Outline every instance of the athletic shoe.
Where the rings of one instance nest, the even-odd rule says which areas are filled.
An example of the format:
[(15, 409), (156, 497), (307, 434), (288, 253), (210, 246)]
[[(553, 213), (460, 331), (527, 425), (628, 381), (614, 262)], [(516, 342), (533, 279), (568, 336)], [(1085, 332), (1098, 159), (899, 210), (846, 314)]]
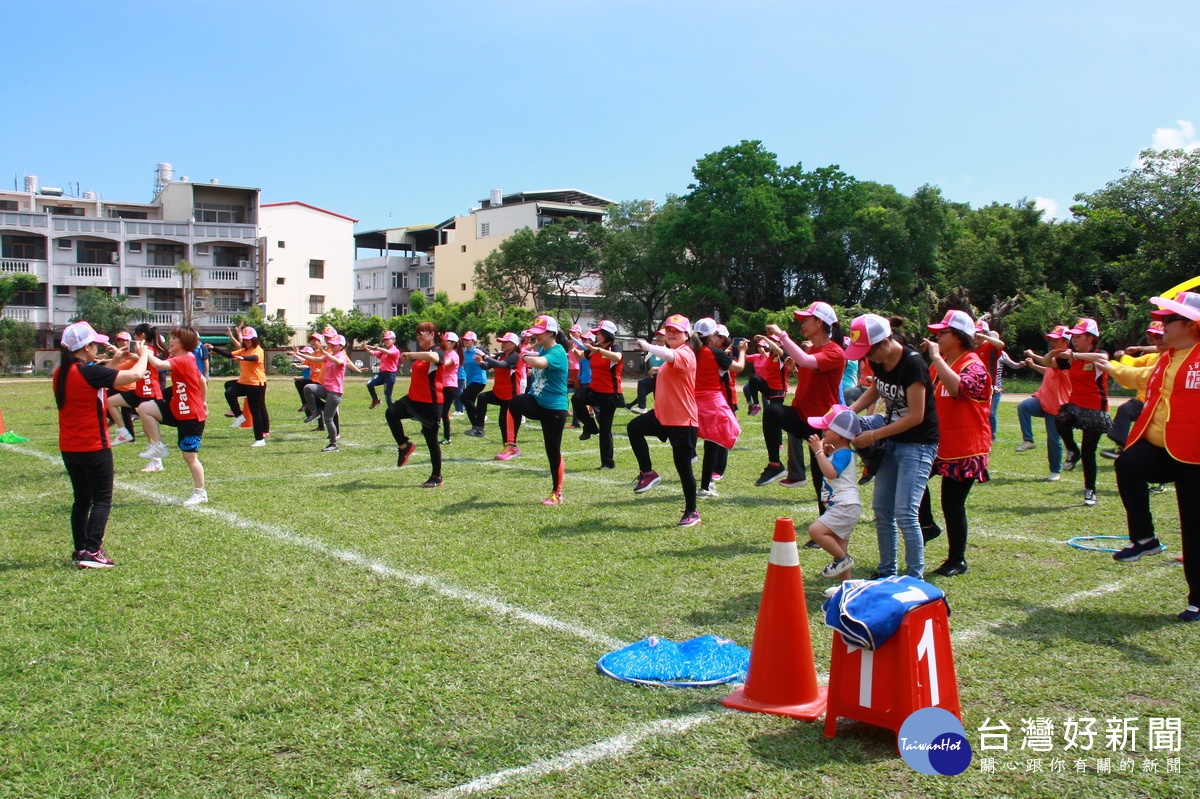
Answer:
[(463, 433), (466, 435), (474, 437), (484, 437), (484, 433), (482, 427), (474, 426)]
[(205, 489), (194, 489), (192, 495), (182, 503), (184, 507), (194, 507), (202, 503), (208, 502), (208, 496)]
[(710, 476), (711, 481), (716, 482), (720, 482), (723, 478), (723, 474), (713, 472)]
[(1061, 478), (1061, 472), (1051, 472), (1046, 479), (1047, 482), (1058, 482)]
[(1035, 443), (1031, 441), (1024, 441), (1016, 447), (1015, 451), (1019, 453), (1029, 451), (1035, 449), (1036, 447)]
[(755, 416), (759, 414), (761, 410), (761, 405), (757, 403), (754, 403), (749, 406), (748, 413), (751, 416)]
[(1084, 492), (1083, 503), (1085, 506), (1092, 507), (1096, 506), (1097, 502), (1096, 492), (1093, 490), (1085, 490)]
[(765, 486), (777, 481), (786, 476), (787, 470), (780, 464), (768, 464), (754, 484), (759, 487)]
[(115, 447), (116, 446), (134, 442), (135, 440), (134, 436), (125, 428), (120, 428), (111, 441), (111, 446)]
[(520, 455), (520, 449), (515, 445), (506, 445), (501, 452), (496, 455), (493, 459), (500, 461), (508, 461)]
[(1150, 484), (1148, 487), (1149, 492), (1154, 493), (1160, 494), (1164, 492), (1165, 488), (1165, 484), (1161, 483), (1156, 484)]
[(297, 413), (306, 413), (307, 411), (307, 407), (303, 405), (298, 409)]
[(139, 457), (146, 459), (151, 459), (161, 457), (158, 455), (157, 442), (151, 441), (148, 445), (147, 449), (140, 453), (139, 452)]
[(608, 463), (603, 463), (596, 468), (599, 470), (615, 470), (615, 463), (610, 462)]
[(226, 412), (225, 411), (224, 416), (228, 418), (233, 418), (238, 415), (237, 414), (231, 411), (230, 412)]
[(677, 526), (682, 527), (690, 527), (698, 525), (701, 521), (701, 515), (696, 511), (688, 511), (683, 514)]
[(639, 494), (644, 493), (656, 486), (661, 482), (661, 478), (656, 471), (641, 472), (634, 488), (634, 492)]
[(794, 480), (790, 478), (781, 479), (778, 484), (782, 487), (787, 488), (794, 488), (801, 487), (807, 484), (807, 477)]
[(1176, 617), (1181, 621), (1188, 622), (1200, 621), (1200, 608), (1194, 605), (1190, 605)]
[(1079, 452), (1068, 452), (1063, 466), (1063, 470), (1068, 472), (1073, 470), (1081, 457)]
[(160, 458), (152, 458), (141, 470), (142, 472), (149, 473), (161, 471), (164, 468)]
[(931, 573), (947, 577), (956, 576), (967, 573), (969, 569), (965, 560), (955, 561), (947, 560)]
[(710, 487), (711, 488), (701, 488), (697, 490), (697, 498), (717, 498), (718, 496), (716, 490)]
[(79, 561), (84, 554), (84, 551), (80, 550), (75, 550), (72, 554), (71, 559), (73, 563), (77, 565)]
[(307, 416), (306, 416), (304, 421), (306, 424), (316, 421), (321, 418), (321, 414), (317, 413), (311, 413)]
[(580, 434), (579, 439), (581, 441), (587, 441), (596, 433), (590, 429), (585, 428), (583, 433)]
[(379, 406), (382, 402), (378, 399), (373, 399), (369, 406), (369, 411)]
[(561, 493), (555, 492), (541, 502), (542, 505), (547, 506), (557, 506), (562, 504), (563, 500)]
[(1134, 562), (1145, 556), (1158, 554), (1165, 550), (1157, 538), (1152, 538), (1144, 543), (1140, 543), (1132, 542), (1113, 555), (1114, 560), (1120, 562)]
[(449, 438), (443, 438), (439, 443), (443, 446), (451, 445), (453, 441)]
[(249, 446), (254, 447), (263, 447), (267, 444), (265, 439), (259, 439), (255, 441)]
[(87, 551), (81, 552), (76, 564), (81, 569), (87, 568), (91, 569), (104, 568), (112, 568), (115, 564), (104, 552), (101, 548), (93, 552)]
[(942, 533), (942, 529), (935, 522), (934, 524), (921, 527), (923, 540), (926, 543), (938, 537)]
[(630, 408), (631, 412), (639, 415), (647, 413), (648, 409), (644, 407), (640, 406), (635, 406)]
[(417, 445), (410, 441), (398, 447), (398, 453), (397, 468), (403, 467), (408, 463)]
[(841, 574), (853, 568), (855, 564), (853, 558), (848, 555), (842, 558), (834, 560), (832, 563), (822, 569), (822, 576), (831, 578)]
[(820, 545), (815, 541), (810, 539), (803, 544), (802, 548), (807, 549), (821, 549)]
[(858, 482), (858, 486), (864, 486), (871, 483), (874, 478), (874, 474), (870, 472), (865, 468), (864, 468)]
[(1110, 460), (1114, 460), (1118, 458), (1122, 451), (1121, 447), (1113, 449), (1101, 450), (1099, 454), (1104, 458)]
[(245, 421), (244, 415), (238, 415), (230, 425), (232, 429), (236, 429), (240, 427)]
[(340, 451), (338, 446), (336, 442), (328, 445), (321, 450), (323, 452), (336, 452)]
[(431, 476), (427, 481), (420, 485), (421, 488), (435, 488), (443, 485), (443, 478), (440, 476)]

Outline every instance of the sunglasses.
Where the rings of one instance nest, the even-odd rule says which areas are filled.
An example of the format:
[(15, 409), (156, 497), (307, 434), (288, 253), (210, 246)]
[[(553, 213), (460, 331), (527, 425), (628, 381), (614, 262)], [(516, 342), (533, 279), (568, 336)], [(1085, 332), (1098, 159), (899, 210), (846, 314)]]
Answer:
[(1179, 314), (1172, 314), (1164, 317), (1160, 320), (1164, 325), (1171, 322), (1184, 321), (1193, 321)]

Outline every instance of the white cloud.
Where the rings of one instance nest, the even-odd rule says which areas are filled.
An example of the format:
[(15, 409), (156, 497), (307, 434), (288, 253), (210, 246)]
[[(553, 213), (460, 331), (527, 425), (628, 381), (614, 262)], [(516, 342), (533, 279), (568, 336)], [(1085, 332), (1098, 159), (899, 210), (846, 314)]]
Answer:
[(1176, 120), (1176, 127), (1156, 129), (1153, 136), (1151, 147), (1156, 150), (1169, 149), (1182, 149), (1188, 151), (1193, 151), (1200, 147), (1200, 140), (1197, 139), (1195, 126), (1191, 120)]
[(1035, 208), (1043, 212), (1043, 218), (1048, 221), (1058, 219), (1059, 203), (1052, 199), (1038, 196), (1033, 199)]

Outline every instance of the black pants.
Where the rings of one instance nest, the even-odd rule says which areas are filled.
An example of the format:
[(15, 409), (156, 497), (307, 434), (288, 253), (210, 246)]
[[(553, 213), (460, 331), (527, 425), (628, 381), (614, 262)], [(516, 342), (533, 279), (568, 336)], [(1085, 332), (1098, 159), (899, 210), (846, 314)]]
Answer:
[(517, 437), (522, 419), (520, 415), (513, 412), (511, 400), (497, 398), (493, 391), (489, 391), (479, 395), (477, 404), (479, 423), (479, 427), (483, 426), (489, 403), (499, 407), (499, 417), (498, 421), (501, 431), (504, 445), (516, 445)]
[(452, 414), (455, 399), (458, 395), (458, 386), (447, 386), (443, 388), (443, 395), (442, 412), (441, 416), (444, 434), (443, 438), (449, 440), (451, 437), (451, 412)]
[(236, 416), (241, 414), (237, 401), (238, 397), (246, 397), (252, 419), (255, 440), (262, 440), (265, 433), (269, 431), (269, 418), (267, 414), (265, 399), (266, 385), (248, 385), (234, 380), (225, 382), (225, 396), (231, 410)]
[[(763, 409), (763, 433), (769, 463), (780, 463), (780, 451), (782, 447), (782, 435), (785, 430), (789, 435), (788, 478), (794, 480), (800, 480), (806, 477), (803, 454), (808, 437), (821, 432), (808, 425), (807, 421), (794, 406), (783, 405), (781, 398), (778, 402), (772, 401)], [(821, 473), (814, 454), (810, 447), (809, 463), (813, 476), (813, 484), (821, 514), (825, 510), (824, 505), (820, 503), (821, 485), (820, 477)]]
[(1073, 432), (1075, 428), (1070, 425), (1059, 424), (1056, 420), (1056, 427), (1066, 450), (1080, 458), (1083, 466), (1085, 489), (1094, 491), (1096, 486), (1097, 467), (1096, 454), (1101, 435), (1099, 432), (1082, 431), (1082, 449), (1075, 443)]
[(429, 450), (431, 459), (431, 477), (441, 477), (442, 457), (438, 435), (438, 425), (441, 414), (441, 404), (414, 401), (405, 396), (394, 402), (385, 413), (385, 418), (399, 448), (406, 446), (410, 440), (404, 431), (402, 419), (414, 419), (421, 424), (423, 436)]
[(302, 406), (305, 405), (304, 387), (315, 382), (305, 378), (294, 378), (294, 384), (302, 403)]
[(717, 474), (723, 475), (728, 456), (728, 450), (713, 442), (705, 440), (703, 450), (702, 467), (700, 485), (701, 489), (707, 489), (711, 486), (712, 475)]
[(1124, 446), (1132, 426), (1142, 411), (1144, 403), (1136, 399), (1131, 399), (1119, 406), (1115, 415), (1112, 429), (1108, 432), (1108, 437), (1120, 446)]
[[(968, 521), (965, 508), (968, 495), (977, 480), (973, 478), (966, 480), (958, 480), (943, 476), (941, 480), (941, 507), (945, 521), (948, 546), (947, 560), (954, 562), (964, 561), (968, 534)], [(931, 506), (931, 497), (927, 484), (918, 513), (922, 528), (931, 526), (936, 523), (933, 516)]]
[(483, 414), (479, 409), (476, 402), (477, 398), (485, 387), (484, 383), (474, 382), (476, 383), (469, 383), (461, 392), (459, 398), (463, 405), (469, 421), (472, 427), (482, 427), (483, 423)]
[(561, 444), (568, 411), (547, 409), (538, 404), (535, 396), (521, 393), (512, 400), (511, 409), (514, 414), (540, 421), (544, 444), (552, 478), (554, 493), (561, 494), (565, 473), (565, 467), (561, 449)]
[(1155, 530), (1150, 508), (1148, 484), (1175, 482), (1180, 523), (1185, 577), (1189, 587), (1188, 604), (1200, 607), (1200, 465), (1183, 463), (1172, 458), (1166, 450), (1141, 439), (1123, 451), (1115, 462), (1116, 482), (1126, 513), (1130, 540), (1136, 542), (1155, 537)]
[(636, 400), (631, 404), (642, 409), (646, 409), (646, 400), (649, 395), (654, 393), (656, 384), (656, 375), (654, 376), (646, 376), (638, 380), (637, 387), (637, 395)]
[(72, 485), (74, 497), (71, 514), (71, 522), (74, 550), (93, 552), (100, 549), (112, 505), (114, 471), (112, 450), (106, 448), (95, 452), (62, 452), (61, 455)]
[[(614, 451), (614, 441), (612, 427), (616, 409), (624, 404), (624, 395), (612, 393), (598, 393), (588, 388), (576, 391), (573, 402), (582, 402), (594, 408), (594, 415), (589, 413), (585, 416), (584, 427), (586, 433), (598, 435), (600, 452), (601, 466), (615, 468)], [(581, 391), (584, 396), (580, 401)]]
[(690, 427), (668, 426), (659, 424), (654, 409), (628, 422), (627, 433), (641, 472), (654, 471), (647, 438), (652, 436), (671, 443), (674, 464), (683, 489), (685, 500), (685, 512), (695, 511), (697, 486), (691, 463), (694, 454), (698, 428)]
[(749, 404), (761, 404), (760, 398), (765, 396), (769, 391), (769, 387), (765, 379), (759, 375), (755, 374), (748, 379), (743, 389), (743, 393), (746, 399)]

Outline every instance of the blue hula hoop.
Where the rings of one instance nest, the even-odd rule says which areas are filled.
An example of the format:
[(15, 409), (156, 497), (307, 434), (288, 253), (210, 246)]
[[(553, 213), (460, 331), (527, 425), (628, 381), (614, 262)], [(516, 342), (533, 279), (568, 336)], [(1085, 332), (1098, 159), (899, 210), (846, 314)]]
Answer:
[[(1109, 540), (1129, 542), (1128, 536), (1106, 536), (1079, 536), (1071, 538), (1067, 542), (1071, 547), (1085, 551), (1090, 551), (1112, 553), (1120, 552), (1120, 547), (1113, 547), (1094, 545), (1090, 542), (1106, 541)], [(1167, 547), (1163, 546), (1162, 551), (1166, 551)]]

